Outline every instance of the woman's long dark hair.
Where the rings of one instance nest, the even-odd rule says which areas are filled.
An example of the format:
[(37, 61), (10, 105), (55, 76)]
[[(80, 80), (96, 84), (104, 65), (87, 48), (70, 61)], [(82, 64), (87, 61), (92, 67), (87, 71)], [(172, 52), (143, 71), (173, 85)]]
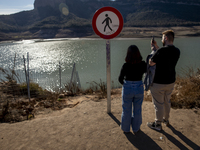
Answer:
[(125, 60), (127, 63), (136, 64), (136, 63), (140, 63), (142, 61), (142, 57), (138, 48), (136, 45), (133, 45), (129, 46), (129, 47), (127, 51), (127, 54)]

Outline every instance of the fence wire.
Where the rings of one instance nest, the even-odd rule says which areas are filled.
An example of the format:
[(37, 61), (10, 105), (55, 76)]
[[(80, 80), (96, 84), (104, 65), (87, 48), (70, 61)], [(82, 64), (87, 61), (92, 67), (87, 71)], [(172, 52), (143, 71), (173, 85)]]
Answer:
[[(45, 90), (53, 92), (60, 92), (64, 90), (66, 90), (65, 86), (70, 83), (71, 84), (78, 84), (76, 85), (80, 87), (80, 82), (77, 70), (76, 71), (75, 63), (72, 71), (71, 76), (66, 76), (63, 72), (64, 69), (62, 64), (59, 62), (56, 66), (56, 71), (52, 72), (52, 73), (40, 71), (33, 69), (30, 64), (31, 64), (33, 60), (29, 60), (29, 56), (27, 53), (27, 56), (22, 56), (18, 54), (15, 54), (14, 58), (2, 64), (0, 64), (0, 102), (4, 100), (10, 98), (8, 99), (16, 100), (17, 97), (26, 97), (30, 98), (37, 97), (38, 94), (43, 90)], [(29, 95), (29, 91), (31, 91), (30, 93)]]

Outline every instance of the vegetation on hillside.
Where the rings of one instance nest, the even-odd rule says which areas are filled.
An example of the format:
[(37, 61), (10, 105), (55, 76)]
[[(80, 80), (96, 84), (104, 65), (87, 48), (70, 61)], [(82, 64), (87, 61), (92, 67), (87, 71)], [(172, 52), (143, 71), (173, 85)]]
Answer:
[[(0, 32), (6, 33), (9, 32), (23, 32), (28, 31), (35, 32), (41, 29), (59, 29), (75, 27), (92, 27), (91, 22), (93, 16), (96, 10), (104, 6), (111, 6), (116, 8), (120, 11), (123, 16), (124, 20), (124, 26), (181, 26), (187, 26), (200, 25), (200, 21), (199, 20), (200, 16), (199, 11), (200, 5), (199, 1), (195, 0), (189, 1), (187, 0), (178, 2), (174, 0), (159, 1), (157, 0), (146, 1), (140, 0), (135, 1), (125, 0), (119, 0), (114, 2), (108, 1), (96, 1), (87, 1), (77, 2), (74, 5), (71, 1), (68, 6), (69, 10), (69, 15), (67, 16), (63, 15), (58, 8), (56, 9), (49, 6), (41, 7), (33, 10), (20, 12), (15, 14), (9, 15), (0, 15)], [(67, 0), (65, 4), (68, 4)]]
[[(171, 96), (171, 102), (172, 108), (184, 108), (188, 109), (195, 108), (200, 108), (200, 68), (197, 68), (196, 72), (192, 67), (185, 68), (187, 69), (183, 69), (182, 74), (182, 75), (177, 77), (177, 79), (175, 83), (174, 89)], [(145, 93), (145, 97), (144, 100), (149, 101), (153, 100), (152, 99), (150, 92), (151, 91), (149, 91)]]
[[(66, 84), (65, 89), (59, 91), (63, 94), (59, 94), (58, 92), (50, 92), (41, 88), (39, 84), (31, 82), (30, 85), (30, 93), (31, 99), (28, 98), (28, 91), (26, 83), (16, 83), (20, 80), (18, 76), (13, 69), (7, 70), (0, 68), (0, 72), (4, 74), (4, 79), (1, 79), (0, 86), (0, 122), (16, 122), (25, 120), (33, 118), (35, 113), (39, 111), (44, 111), (45, 109), (58, 110), (68, 107), (72, 108), (79, 103), (73, 104), (68, 104), (68, 99), (70, 102), (70, 97), (74, 96), (83, 95), (95, 95), (95, 101), (99, 101), (101, 99), (105, 99), (107, 96), (106, 83), (100, 80), (100, 83), (95, 82), (91, 82), (89, 88), (85, 90), (79, 89), (77, 85), (73, 84), (74, 85)], [(193, 68), (189, 68), (183, 72), (182, 77), (178, 77), (175, 84), (175, 87), (172, 94), (171, 99), (172, 108), (185, 108), (189, 109), (194, 108), (200, 108), (200, 71), (199, 67), (196, 72)], [(144, 101), (151, 101), (151, 95), (149, 91), (145, 92)], [(114, 89), (111, 92), (112, 95), (117, 93), (121, 98), (121, 90), (118, 90), (118, 94)], [(67, 90), (67, 93), (63, 92)]]

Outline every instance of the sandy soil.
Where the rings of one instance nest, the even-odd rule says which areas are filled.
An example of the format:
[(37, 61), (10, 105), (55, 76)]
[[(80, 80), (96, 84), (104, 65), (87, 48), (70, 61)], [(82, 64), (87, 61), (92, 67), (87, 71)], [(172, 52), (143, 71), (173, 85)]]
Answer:
[(146, 149), (154, 150), (158, 149), (162, 149), (166, 150), (171, 149), (191, 149), (200, 150), (200, 109), (189, 109), (191, 110), (183, 109), (172, 109), (170, 121), (171, 126), (167, 127), (163, 125), (163, 131), (159, 132), (151, 129), (147, 127), (146, 122), (154, 120), (154, 108), (152, 103), (145, 101), (143, 104), (143, 123), (141, 127), (141, 131), (135, 135), (134, 133), (124, 134), (120, 127), (120, 123), (121, 111), (122, 111), (120, 94), (112, 95), (112, 103), (111, 114), (107, 114), (107, 103), (106, 99), (98, 100), (95, 96), (85, 95), (73, 98), (70, 102), (78, 104), (72, 108), (68, 108), (58, 111), (51, 111), (39, 114), (32, 120), (12, 124), (4, 123), (0, 124), (0, 150), (69, 150), (73, 149), (80, 150), (110, 150), (115, 149), (119, 150)]

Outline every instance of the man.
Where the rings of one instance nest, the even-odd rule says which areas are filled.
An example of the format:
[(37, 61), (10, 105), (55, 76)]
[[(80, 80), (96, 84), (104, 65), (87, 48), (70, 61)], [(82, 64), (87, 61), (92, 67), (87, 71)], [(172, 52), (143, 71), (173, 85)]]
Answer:
[(150, 88), (151, 93), (152, 95), (152, 99), (155, 109), (155, 121), (153, 122), (148, 122), (146, 125), (152, 129), (158, 130), (159, 131), (163, 129), (161, 125), (162, 121), (165, 125), (169, 126), (169, 116), (171, 105), (171, 104), (170, 100), (172, 91), (173, 91), (176, 78), (176, 74), (175, 69), (177, 62), (180, 56), (180, 50), (173, 45), (174, 37), (174, 33), (172, 30), (168, 30), (161, 33), (163, 34), (162, 39), (163, 47), (159, 48), (156, 41), (155, 40), (151, 42), (151, 46), (156, 48), (157, 50), (156, 52), (149, 61), (149, 65), (152, 66), (156, 65), (155, 75), (154, 77), (153, 84)]

